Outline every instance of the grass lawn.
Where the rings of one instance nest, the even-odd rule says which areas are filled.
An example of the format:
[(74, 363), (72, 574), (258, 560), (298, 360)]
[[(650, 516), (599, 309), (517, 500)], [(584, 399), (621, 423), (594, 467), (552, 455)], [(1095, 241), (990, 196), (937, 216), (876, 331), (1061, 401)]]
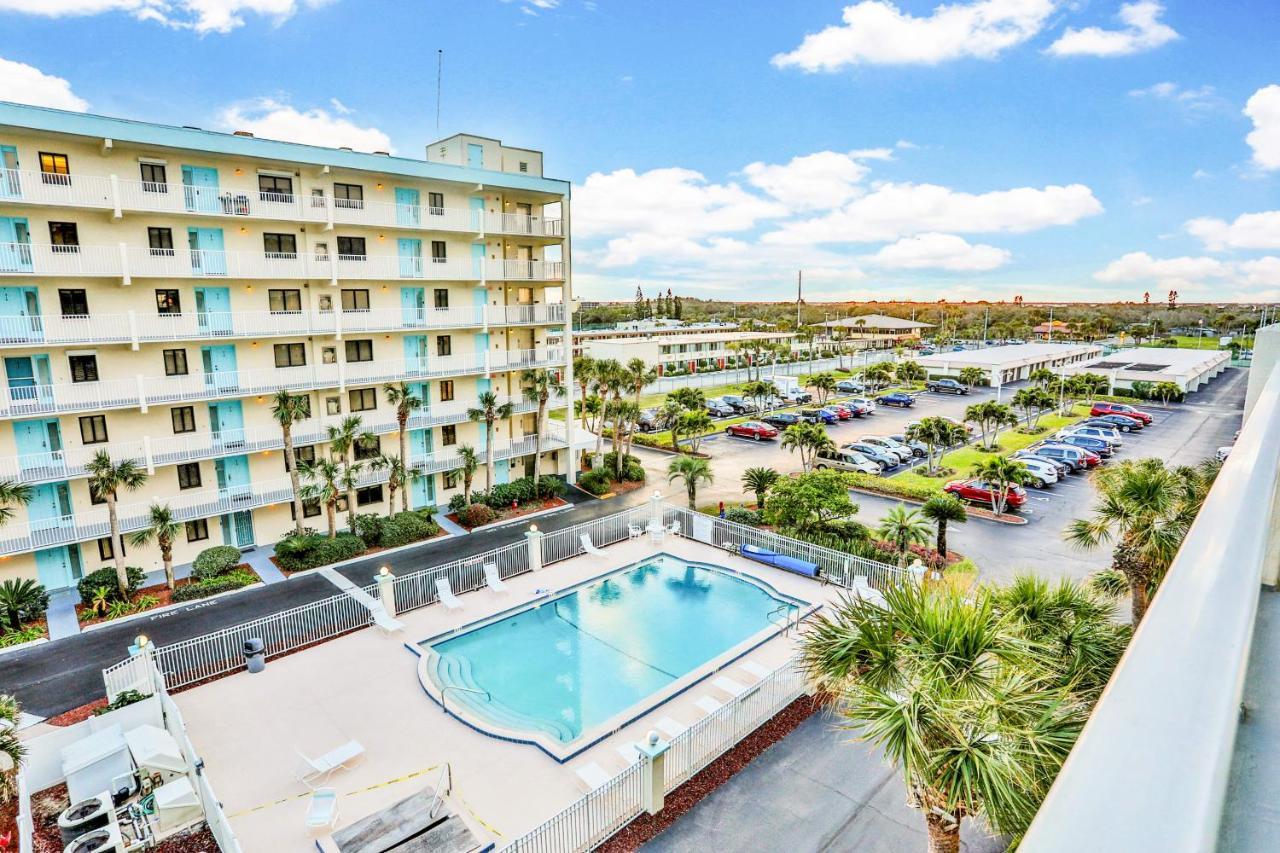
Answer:
[[(1202, 337), (1182, 335), (1172, 336), (1176, 341), (1176, 348), (1215, 350), (1219, 349), (1218, 344), (1218, 335), (1207, 335)], [(1162, 340), (1147, 341), (1140, 345), (1143, 347), (1166, 347)], [(1252, 344), (1252, 339), (1236, 339), (1249, 348)]]

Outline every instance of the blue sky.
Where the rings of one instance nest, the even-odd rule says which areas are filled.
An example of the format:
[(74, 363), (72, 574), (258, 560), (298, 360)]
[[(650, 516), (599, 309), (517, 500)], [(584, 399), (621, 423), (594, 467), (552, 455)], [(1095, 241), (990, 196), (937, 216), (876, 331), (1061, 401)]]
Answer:
[(1139, 299), (1177, 288), (1183, 300), (1280, 299), (1280, 3), (1251, 0), (1226, 3), (1095, 0), (960, 0), (942, 8), (926, 2), (795, 0), (785, 3), (648, 0), (0, 0), (0, 97), (156, 121), (228, 129), (421, 156), (424, 143), (435, 138), (435, 49), (445, 48), (441, 135), (466, 130), (545, 150), (547, 174), (574, 181), (575, 280), (581, 297), (625, 297), (639, 283), (692, 295), (767, 299), (793, 295), (796, 269), (803, 269), (810, 298), (977, 299)]

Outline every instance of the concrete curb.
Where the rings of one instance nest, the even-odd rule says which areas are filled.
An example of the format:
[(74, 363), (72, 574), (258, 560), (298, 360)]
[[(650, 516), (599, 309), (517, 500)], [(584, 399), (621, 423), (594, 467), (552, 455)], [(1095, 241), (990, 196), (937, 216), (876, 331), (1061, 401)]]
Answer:
[(82, 626), (80, 634), (87, 633), (99, 629), (128, 623), (146, 617), (150, 617), (184, 607), (203, 603), (241, 593), (245, 591), (266, 586), (266, 582), (259, 582), (240, 588), (226, 591), (202, 598), (180, 602), (176, 602), (160, 607), (154, 608), (114, 619), (105, 620), (91, 625)]
[(46, 636), (22, 643), (11, 646), (0, 648), (0, 656), (9, 653), (51, 642), (50, 638)]

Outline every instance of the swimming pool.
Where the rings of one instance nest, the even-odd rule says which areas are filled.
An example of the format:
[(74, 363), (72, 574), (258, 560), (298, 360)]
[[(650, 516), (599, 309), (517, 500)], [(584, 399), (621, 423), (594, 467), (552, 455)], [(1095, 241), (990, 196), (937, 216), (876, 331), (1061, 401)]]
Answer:
[(777, 594), (758, 581), (731, 571), (660, 554), (585, 584), (559, 596), (442, 639), (424, 641), (422, 645), (429, 657), (424, 670), (438, 693), (447, 691), (446, 706), (509, 736), (524, 733), (562, 745), (570, 743), (768, 628), (780, 626), (803, 602)]

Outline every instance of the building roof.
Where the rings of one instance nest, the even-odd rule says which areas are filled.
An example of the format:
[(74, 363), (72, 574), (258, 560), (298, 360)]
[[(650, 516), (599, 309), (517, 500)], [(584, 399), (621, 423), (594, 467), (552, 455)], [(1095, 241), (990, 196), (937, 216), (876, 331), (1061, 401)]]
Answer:
[(1025, 344), (987, 347), (959, 352), (943, 352), (919, 358), (919, 363), (924, 366), (960, 365), (987, 368), (997, 368), (1035, 362), (1045, 359), (1091, 353), (1101, 354), (1101, 347), (1093, 344), (1073, 343), (1029, 343)]
[(647, 343), (659, 343), (663, 345), (714, 342), (725, 342), (755, 340), (776, 340), (782, 337), (795, 337), (793, 332), (747, 332), (731, 330), (711, 330), (713, 334), (610, 338), (591, 338), (586, 341), (594, 345), (635, 345)]
[(879, 330), (911, 330), (925, 328), (933, 328), (933, 324), (878, 314), (866, 314), (837, 320), (824, 322), (818, 325), (830, 328), (841, 328)]
[(1202, 371), (1230, 359), (1231, 354), (1229, 350), (1174, 348), (1139, 347), (1113, 351), (1108, 355), (1084, 362), (1074, 366), (1077, 371), (1086, 372), (1093, 370), (1109, 372), (1115, 370), (1139, 373), (1162, 374), (1183, 374)]
[(39, 107), (0, 101), (0, 124), (41, 131), (116, 140), (135, 144), (175, 149), (204, 151), (223, 155), (326, 166), (427, 179), (478, 184), (492, 184), (510, 188), (566, 195), (570, 182), (515, 173), (473, 168), (396, 156), (358, 152), (186, 127), (181, 127)]

